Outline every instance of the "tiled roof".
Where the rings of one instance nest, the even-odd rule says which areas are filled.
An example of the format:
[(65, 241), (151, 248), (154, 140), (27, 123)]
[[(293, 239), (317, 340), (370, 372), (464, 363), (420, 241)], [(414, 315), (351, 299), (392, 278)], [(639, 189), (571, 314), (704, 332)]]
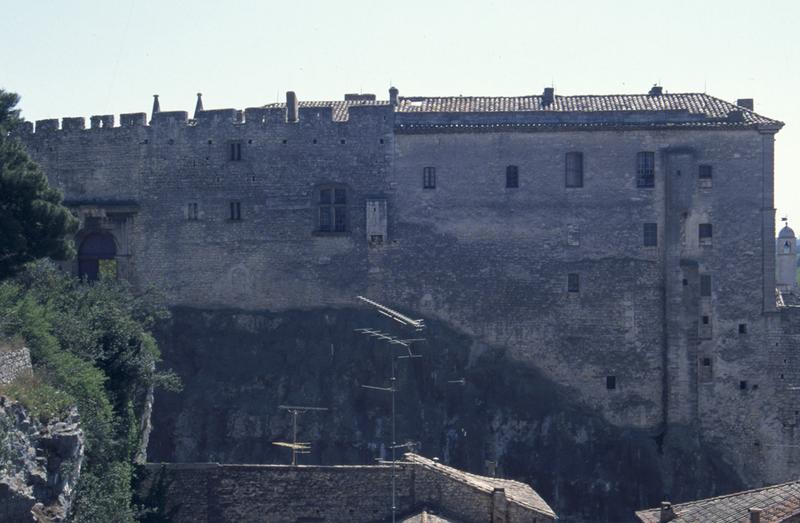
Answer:
[(432, 513), (425, 511), (417, 514), (406, 518), (401, 520), (401, 523), (454, 523), (454, 521), (450, 519), (446, 519), (442, 517)]
[(473, 487), (491, 492), (495, 488), (504, 488), (507, 501), (524, 506), (551, 518), (557, 517), (552, 509), (533, 488), (526, 484), (518, 481), (482, 476), (462, 471), (412, 453), (406, 453), (403, 458), (409, 462), (415, 463), (473, 486)]
[[(793, 515), (800, 513), (800, 481), (791, 482), (733, 494), (673, 505), (673, 509), (677, 517), (670, 523), (746, 523), (750, 521), (749, 508), (761, 508), (761, 523), (778, 523)], [(660, 509), (652, 509), (635, 512), (641, 523), (658, 523), (660, 519)]]
[[(552, 126), (556, 124), (573, 126), (582, 124), (594, 127), (618, 121), (614, 118), (606, 122), (602, 115), (612, 113), (638, 115), (654, 114), (653, 122), (662, 124), (664, 115), (684, 115), (684, 119), (668, 120), (672, 124), (689, 124), (693, 126), (744, 126), (761, 125), (782, 127), (783, 123), (760, 115), (754, 111), (703, 93), (665, 93), (660, 95), (643, 94), (554, 96), (551, 104), (544, 104), (542, 95), (532, 95), (508, 97), (475, 97), (469, 96), (431, 97), (418, 96), (399, 97), (398, 104), (394, 109), (406, 127), (430, 125), (445, 127), (452, 124), (440, 120), (426, 122), (425, 116), (451, 114), (455, 116), (470, 114), (514, 113), (520, 116), (537, 114), (541, 116), (578, 115), (595, 116), (585, 122), (573, 119), (566, 121), (557, 121), (552, 118), (540, 121), (522, 122), (516, 119), (509, 123), (513, 126)], [(299, 101), (299, 107), (331, 107), (334, 121), (347, 121), (349, 107), (361, 105), (387, 106), (390, 102), (378, 100), (350, 100), (346, 101)], [(481, 127), (481, 122), (468, 122), (460, 121), (456, 125)], [(285, 103), (275, 103), (264, 106), (268, 108), (285, 108)], [(646, 117), (637, 121), (639, 125), (649, 123)], [(496, 126), (498, 122), (491, 122), (490, 126)], [(413, 119), (416, 114), (421, 120)], [(731, 118), (731, 113), (738, 117)]]

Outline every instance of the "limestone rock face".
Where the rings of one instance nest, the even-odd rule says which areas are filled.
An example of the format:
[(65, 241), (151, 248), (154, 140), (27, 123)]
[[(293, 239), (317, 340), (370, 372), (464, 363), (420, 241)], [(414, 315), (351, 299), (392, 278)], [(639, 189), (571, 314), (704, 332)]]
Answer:
[(73, 409), (64, 420), (52, 420), (46, 425), (31, 417), (22, 405), (0, 395), (0, 522), (59, 522), (64, 520), (73, 499), (74, 489), (79, 476), (84, 453), (84, 437), (79, 425), (77, 409)]

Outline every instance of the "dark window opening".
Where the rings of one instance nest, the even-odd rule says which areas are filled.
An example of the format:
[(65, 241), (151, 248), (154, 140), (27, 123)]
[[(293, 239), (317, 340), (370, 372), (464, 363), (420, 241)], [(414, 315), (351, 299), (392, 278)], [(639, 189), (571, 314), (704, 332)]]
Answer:
[(188, 220), (195, 221), (193, 220), (198, 220), (199, 217), (198, 212), (198, 204), (193, 202), (194, 203), (189, 203), (187, 207), (187, 216)]
[(741, 334), (746, 334), (747, 332), (747, 324), (743, 323), (740, 323), (738, 326), (738, 333)]
[(612, 375), (613, 376), (607, 376), (606, 379), (606, 387), (608, 390), (612, 390), (616, 389), (616, 377)]
[(700, 275), (700, 297), (710, 297), (712, 289), (711, 275)]
[(346, 144), (346, 140), (345, 139), (341, 139), (340, 142), (340, 144)]
[(653, 188), (655, 185), (655, 157), (654, 152), (639, 152), (636, 159), (637, 165), (637, 187), (642, 188)]
[(569, 273), (568, 275), (567, 288), (568, 292), (575, 293), (580, 292), (580, 281), (579, 274), (575, 273)]
[(370, 238), (370, 242), (374, 244), (382, 244), (383, 242), (383, 235), (371, 235)]
[(436, 171), (435, 167), (423, 167), (423, 189), (436, 189)]
[(347, 232), (347, 192), (345, 188), (341, 187), (323, 187), (318, 190), (319, 197), (318, 202), (318, 232)]
[(703, 366), (707, 366), (705, 367), (711, 366), (711, 359), (709, 358), (703, 358), (702, 363)]
[(682, 281), (682, 285), (684, 286), (688, 286), (688, 279), (684, 278)]
[(712, 187), (712, 181), (713, 171), (711, 165), (700, 165), (698, 170), (698, 174), (699, 186), (703, 188), (708, 188)]
[(103, 277), (116, 277), (117, 268), (116, 263), (116, 244), (111, 234), (106, 232), (91, 233), (83, 239), (78, 251), (78, 273), (80, 278), (84, 278), (89, 281), (95, 281)]
[(511, 165), (506, 167), (506, 188), (519, 188), (519, 175), (518, 166)]
[(713, 229), (712, 224), (708, 223), (698, 224), (698, 229), (699, 241), (700, 245), (711, 245), (712, 241), (713, 233)]
[(241, 221), (241, 203), (237, 201), (234, 201), (229, 203), (230, 215), (230, 220), (235, 221)]
[(229, 151), (230, 155), (229, 156), (229, 161), (240, 161), (242, 158), (242, 142), (233, 142), (229, 144)]
[(565, 186), (568, 188), (579, 188), (583, 187), (583, 154), (580, 152), (567, 152), (565, 158)]
[(658, 232), (657, 223), (643, 223), (643, 245), (646, 247), (653, 247), (657, 246), (658, 242)]
[(317, 144), (317, 139), (313, 139), (312, 142), (313, 144)]
[(702, 317), (702, 322), (704, 325), (708, 325), (710, 320), (709, 317), (710, 316), (705, 315), (703, 316)]
[(284, 139), (282, 140), (282, 144), (287, 144), (288, 142), (288, 140)]
[(739, 383), (739, 389), (742, 390), (746, 390), (747, 388), (747, 381), (745, 380), (741, 380)]

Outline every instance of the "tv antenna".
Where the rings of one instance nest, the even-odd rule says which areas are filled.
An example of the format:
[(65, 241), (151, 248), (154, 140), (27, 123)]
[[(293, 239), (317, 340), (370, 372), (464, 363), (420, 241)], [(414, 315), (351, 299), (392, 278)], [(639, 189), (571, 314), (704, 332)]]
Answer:
[[(396, 521), (397, 506), (396, 501), (396, 449), (407, 447), (409, 443), (398, 445), (396, 439), (396, 423), (397, 359), (421, 358), (422, 356), (412, 351), (412, 343), (425, 340), (421, 338), (402, 339), (387, 333), (371, 328), (358, 328), (355, 332), (385, 341), (392, 345), (398, 345), (406, 348), (406, 354), (398, 356), (391, 352), (391, 368), (390, 387), (367, 385), (360, 385), (365, 389), (391, 393), (391, 447), (392, 489), (392, 500), (391, 504), (392, 514), (392, 523)], [(358, 298), (377, 307), (380, 313), (390, 317), (403, 324), (414, 326), (418, 332), (424, 327), (423, 320), (413, 320), (389, 308), (360, 296)], [(382, 459), (378, 463), (386, 463)]]
[(328, 408), (307, 406), (300, 406), (280, 405), (278, 409), (287, 410), (293, 415), (293, 433), (292, 442), (273, 442), (273, 445), (292, 449), (292, 466), (297, 466), (297, 454), (306, 454), (310, 453), (311, 447), (311, 442), (297, 442), (297, 419), (299, 414), (311, 411), (325, 411), (329, 410)]
[(362, 296), (357, 296), (358, 299), (375, 307), (379, 313), (392, 319), (401, 324), (413, 327), (418, 331), (424, 330), (424, 319), (413, 319), (395, 310)]

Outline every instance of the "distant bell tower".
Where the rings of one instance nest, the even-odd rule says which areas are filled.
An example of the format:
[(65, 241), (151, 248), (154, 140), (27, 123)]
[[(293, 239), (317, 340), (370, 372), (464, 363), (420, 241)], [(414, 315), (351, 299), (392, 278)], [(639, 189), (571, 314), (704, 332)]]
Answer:
[(778, 288), (783, 291), (797, 291), (797, 240), (794, 232), (788, 225), (788, 221), (784, 218), (785, 225), (778, 234), (778, 238), (776, 244), (777, 249), (776, 256), (776, 283)]

